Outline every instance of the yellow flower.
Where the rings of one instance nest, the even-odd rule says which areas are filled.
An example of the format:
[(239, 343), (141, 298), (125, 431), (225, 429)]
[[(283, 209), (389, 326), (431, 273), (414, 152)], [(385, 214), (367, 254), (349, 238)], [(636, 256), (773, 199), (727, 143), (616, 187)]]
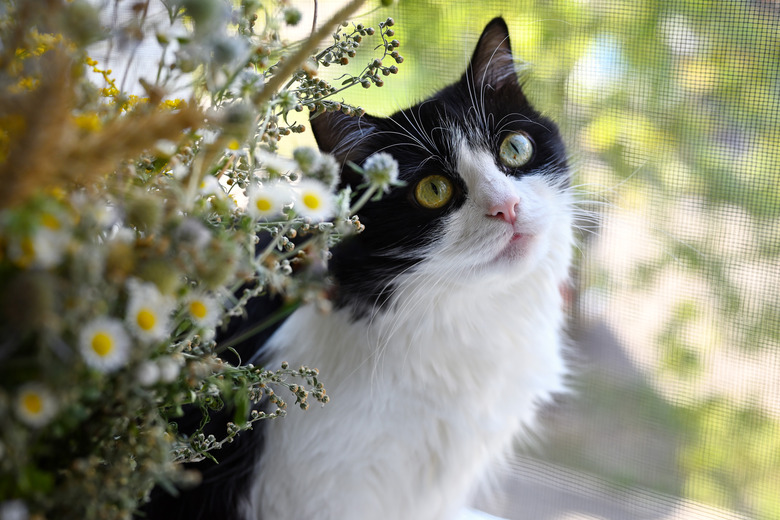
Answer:
[(113, 372), (126, 364), (129, 353), (130, 339), (120, 321), (116, 319), (107, 317), (101, 317), (87, 324), (82, 330), (79, 340), (79, 349), (88, 365), (102, 372)]
[(203, 335), (209, 339), (213, 336), (215, 328), (221, 318), (222, 308), (215, 298), (206, 294), (197, 294), (190, 296), (186, 306), (187, 312), (190, 318), (195, 325), (204, 329)]
[(280, 184), (269, 184), (256, 189), (248, 195), (247, 208), (247, 213), (255, 219), (268, 219), (280, 215), (282, 211), (283, 206), (291, 202), (291, 193), (286, 187)]
[(33, 91), (37, 89), (40, 84), (40, 79), (34, 77), (24, 76), (26, 77), (21, 77), (15, 87), (11, 88), (11, 93), (17, 94), (23, 91)]
[(26, 424), (33, 427), (41, 427), (48, 423), (54, 416), (57, 410), (57, 405), (52, 393), (43, 385), (39, 383), (27, 383), (21, 387), (18, 393), (14, 404), (16, 413), (20, 420)]
[(143, 283), (133, 280), (128, 285), (130, 295), (126, 315), (126, 322), (128, 327), (137, 338), (143, 341), (158, 341), (166, 338), (170, 332), (170, 315), (174, 303), (171, 298), (162, 295), (153, 283)]
[(179, 109), (187, 106), (187, 102), (182, 99), (169, 99), (162, 102), (162, 106), (169, 109)]
[(323, 220), (331, 216), (334, 206), (334, 201), (332, 195), (325, 185), (317, 181), (307, 179), (300, 182), (295, 189), (295, 198), (294, 209), (301, 216), (310, 218), (314, 220)]
[(71, 239), (70, 231), (58, 217), (49, 213), (44, 213), (41, 217), (40, 225), (31, 236), (25, 236), (11, 242), (9, 246), (9, 257), (19, 267), (25, 269), (31, 267), (36, 267), (46, 269), (54, 268), (62, 262)]
[(202, 197), (206, 198), (213, 195), (223, 198), (225, 195), (225, 190), (215, 176), (211, 175), (206, 175), (201, 182), (199, 188), (199, 192)]
[(86, 132), (95, 132), (99, 131), (102, 127), (102, 123), (99, 117), (96, 113), (84, 113), (74, 117), (75, 123), (77, 128)]

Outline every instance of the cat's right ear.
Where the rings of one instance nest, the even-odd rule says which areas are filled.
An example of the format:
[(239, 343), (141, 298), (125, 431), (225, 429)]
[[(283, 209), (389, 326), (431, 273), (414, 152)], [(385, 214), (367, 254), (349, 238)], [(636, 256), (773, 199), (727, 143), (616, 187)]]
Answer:
[(321, 151), (332, 154), (342, 165), (348, 161), (361, 162), (366, 157), (369, 145), (369, 138), (376, 130), (376, 122), (374, 117), (367, 115), (359, 117), (347, 115), (340, 111), (320, 113), (310, 119), (310, 123), (315, 138)]
[(510, 44), (509, 30), (503, 18), (497, 17), (490, 21), (486, 26), (477, 44), (463, 80), (479, 91), (489, 87), (495, 90), (502, 90), (508, 88), (516, 91), (519, 84), (517, 78), (517, 71)]

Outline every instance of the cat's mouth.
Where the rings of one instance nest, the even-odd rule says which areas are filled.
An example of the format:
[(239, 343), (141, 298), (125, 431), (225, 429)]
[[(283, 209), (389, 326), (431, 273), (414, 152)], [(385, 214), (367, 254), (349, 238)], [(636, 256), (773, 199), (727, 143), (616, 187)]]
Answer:
[(534, 235), (530, 233), (526, 233), (515, 231), (512, 234), (504, 247), (495, 259), (502, 260), (516, 261), (526, 257), (534, 237)]

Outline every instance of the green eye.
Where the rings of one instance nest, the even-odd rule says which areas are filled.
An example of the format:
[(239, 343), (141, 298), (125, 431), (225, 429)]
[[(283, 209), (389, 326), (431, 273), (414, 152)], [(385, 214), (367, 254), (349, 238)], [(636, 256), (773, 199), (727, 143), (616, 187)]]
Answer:
[(437, 209), (443, 207), (453, 197), (453, 187), (451, 181), (445, 177), (440, 175), (432, 175), (424, 178), (418, 182), (414, 192), (417, 202), (422, 206), (429, 209)]
[(514, 168), (520, 167), (526, 165), (532, 158), (534, 151), (534, 145), (531, 139), (527, 134), (521, 132), (511, 134), (506, 137), (501, 145), (499, 154), (501, 162), (507, 166)]

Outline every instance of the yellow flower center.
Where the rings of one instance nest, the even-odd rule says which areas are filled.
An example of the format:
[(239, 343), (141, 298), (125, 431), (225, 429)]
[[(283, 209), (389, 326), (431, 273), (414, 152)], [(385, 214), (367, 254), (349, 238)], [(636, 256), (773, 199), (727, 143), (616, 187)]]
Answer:
[(315, 195), (311, 193), (307, 193), (302, 197), (302, 201), (305, 206), (310, 209), (315, 210), (319, 208), (321, 204), (320, 198)]
[(271, 210), (272, 208), (272, 204), (270, 200), (268, 199), (262, 198), (258, 198), (255, 204), (257, 209), (261, 212), (267, 212)]
[(55, 231), (61, 229), (61, 224), (59, 220), (53, 215), (49, 213), (44, 213), (41, 217), (41, 222), (43, 226), (50, 229)]
[(136, 321), (138, 326), (144, 331), (148, 331), (154, 328), (156, 322), (156, 318), (154, 313), (147, 309), (141, 309), (136, 316)]
[(95, 113), (89, 113), (85, 114), (82, 114), (75, 117), (75, 123), (78, 128), (85, 131), (90, 132), (96, 132), (100, 130), (102, 126), (99, 116)]
[(43, 409), (43, 401), (41, 397), (37, 394), (33, 393), (25, 393), (21, 399), (21, 405), (25, 411), (32, 415), (37, 415), (41, 413)]
[(93, 337), (91, 343), (91, 347), (94, 352), (100, 357), (104, 357), (108, 355), (112, 352), (114, 348), (112, 339), (110, 335), (104, 332), (97, 332)]
[(207, 314), (207, 307), (203, 302), (199, 301), (194, 301), (190, 303), (189, 308), (191, 315), (199, 319), (205, 318)]
[(30, 258), (35, 256), (35, 248), (32, 239), (28, 237), (24, 237), (21, 242), (21, 247), (22, 253), (25, 258)]

